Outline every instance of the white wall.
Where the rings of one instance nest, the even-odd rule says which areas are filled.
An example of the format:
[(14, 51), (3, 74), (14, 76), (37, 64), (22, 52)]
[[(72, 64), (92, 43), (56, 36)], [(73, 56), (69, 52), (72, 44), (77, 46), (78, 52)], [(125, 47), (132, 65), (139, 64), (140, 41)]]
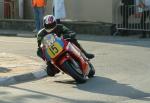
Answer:
[(71, 19), (75, 19), (85, 21), (97, 21), (108, 22), (112, 22), (112, 0), (66, 0), (66, 8), (68, 15), (67, 13), (67, 17)]
[[(98, 21), (103, 22), (112, 23), (112, 8), (113, 0), (65, 0), (66, 11), (66, 15), (67, 15), (66, 19), (76, 20), (85, 21)], [(29, 18), (33, 18), (33, 12), (30, 10), (32, 10), (30, 5), (31, 5), (31, 0), (23, 0), (27, 3), (24, 4), (27, 4), (28, 2), (28, 6), (25, 6), (28, 8), (25, 8), (25, 15), (29, 15), (25, 17)], [(46, 9), (46, 14), (52, 14), (52, 0), (46, 0), (48, 1)]]

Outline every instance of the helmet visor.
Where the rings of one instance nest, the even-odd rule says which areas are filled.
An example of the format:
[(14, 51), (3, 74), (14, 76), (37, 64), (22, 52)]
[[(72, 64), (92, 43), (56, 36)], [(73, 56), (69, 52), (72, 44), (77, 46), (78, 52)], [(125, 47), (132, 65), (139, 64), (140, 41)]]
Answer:
[(45, 29), (52, 29), (56, 27), (56, 22), (52, 22), (54, 23), (48, 24), (43, 25), (45, 26)]

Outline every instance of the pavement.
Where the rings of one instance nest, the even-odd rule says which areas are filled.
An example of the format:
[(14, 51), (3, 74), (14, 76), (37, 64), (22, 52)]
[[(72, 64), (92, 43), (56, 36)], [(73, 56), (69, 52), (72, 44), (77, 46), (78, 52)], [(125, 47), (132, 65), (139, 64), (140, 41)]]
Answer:
[(18, 55), (7, 53), (0, 53), (0, 85), (7, 85), (16, 83), (21, 82), (37, 79), (47, 76), (45, 69), (44, 61), (43, 63), (41, 63), (39, 62), (33, 58), (25, 57)]
[[(37, 58), (25, 57), (20, 55), (8, 53), (0, 53), (0, 85), (8, 85), (17, 83), (32, 80), (39, 79), (44, 77), (48, 75), (47, 74), (45, 70), (45, 64), (43, 61), (42, 63), (37, 60), (35, 59)], [(35, 37), (35, 34), (31, 32), (23, 31), (7, 30), (0, 30), (0, 35), (5, 36), (12, 36), (29, 37)]]

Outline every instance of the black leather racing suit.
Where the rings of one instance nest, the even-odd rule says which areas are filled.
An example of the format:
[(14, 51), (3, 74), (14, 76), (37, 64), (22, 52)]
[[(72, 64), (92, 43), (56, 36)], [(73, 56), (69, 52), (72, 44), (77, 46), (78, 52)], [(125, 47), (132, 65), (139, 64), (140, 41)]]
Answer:
[[(66, 39), (73, 43), (82, 50), (82, 49), (80, 45), (77, 41), (75, 37), (76, 37), (76, 33), (70, 30), (65, 26), (61, 24), (57, 24), (58, 25), (54, 28), (55, 29), (50, 32), (50, 33), (54, 33), (58, 35), (56, 36), (60, 36), (58, 37), (62, 36)], [(40, 30), (37, 35), (37, 40), (38, 46), (37, 55), (40, 57), (42, 57), (43, 53), (42, 55), (42, 51), (40, 47), (41, 43), (42, 40), (45, 35), (49, 34), (44, 28)]]

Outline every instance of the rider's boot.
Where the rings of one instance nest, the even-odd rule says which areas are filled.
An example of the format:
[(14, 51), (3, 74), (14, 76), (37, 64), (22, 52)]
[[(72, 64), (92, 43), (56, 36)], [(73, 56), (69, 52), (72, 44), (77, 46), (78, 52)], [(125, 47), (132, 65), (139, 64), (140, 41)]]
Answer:
[(79, 49), (85, 54), (85, 56), (89, 59), (93, 59), (95, 57), (94, 54), (88, 53), (82, 48)]
[(94, 54), (87, 53), (78, 42), (76, 39), (70, 39), (70, 41), (76, 45), (85, 55), (88, 59), (93, 59), (95, 57)]
[(85, 51), (79, 43), (76, 44), (76, 45), (85, 55), (88, 59), (93, 59), (95, 57), (94, 54), (88, 53)]
[(60, 71), (60, 70), (54, 67), (52, 63), (51, 65), (51, 62), (47, 62), (47, 65), (46, 70), (48, 75), (52, 77), (56, 75), (55, 74), (59, 73)]

